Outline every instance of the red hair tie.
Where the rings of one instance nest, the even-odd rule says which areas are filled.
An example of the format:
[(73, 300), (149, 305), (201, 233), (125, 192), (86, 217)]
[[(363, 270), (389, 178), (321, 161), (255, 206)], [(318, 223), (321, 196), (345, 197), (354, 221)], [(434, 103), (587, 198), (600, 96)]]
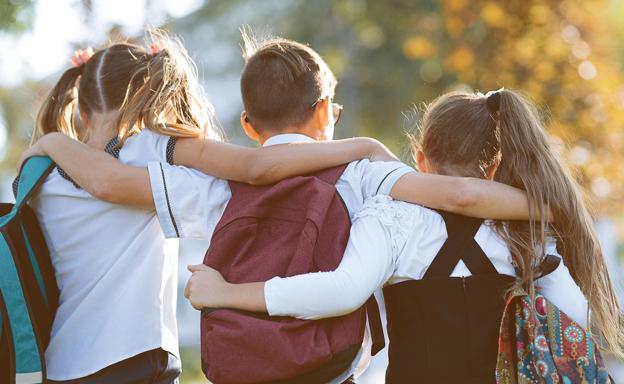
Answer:
[(151, 55), (155, 55), (161, 52), (164, 48), (162, 44), (158, 43), (153, 43), (149, 45), (149, 50)]
[(71, 59), (71, 64), (75, 67), (80, 67), (84, 65), (93, 55), (94, 53), (93, 48), (89, 47), (85, 48), (87, 49), (79, 49), (75, 51)]

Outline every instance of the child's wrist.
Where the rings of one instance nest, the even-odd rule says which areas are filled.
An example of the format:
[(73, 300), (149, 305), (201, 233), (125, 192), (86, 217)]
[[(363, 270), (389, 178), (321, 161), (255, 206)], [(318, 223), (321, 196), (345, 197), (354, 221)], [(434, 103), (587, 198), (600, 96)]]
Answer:
[(219, 307), (237, 309), (238, 300), (239, 288), (239, 284), (233, 284), (223, 281), (219, 286), (219, 297), (218, 301)]

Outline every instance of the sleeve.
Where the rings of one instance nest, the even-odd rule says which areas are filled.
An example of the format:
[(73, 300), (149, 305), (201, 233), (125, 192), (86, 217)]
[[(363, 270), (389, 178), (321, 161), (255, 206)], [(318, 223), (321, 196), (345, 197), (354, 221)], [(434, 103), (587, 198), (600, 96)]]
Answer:
[[(556, 306), (570, 317), (574, 321), (586, 328), (587, 324), (588, 304), (586, 299), (581, 290), (572, 277), (568, 269), (562, 260), (556, 270), (536, 281), (536, 287), (545, 298)], [(553, 241), (547, 245), (547, 254), (554, 255), (561, 258), (557, 251)]]
[(361, 190), (364, 201), (365, 200), (378, 194), (389, 195), (396, 182), (404, 175), (411, 172), (416, 172), (413, 168), (406, 165), (400, 162), (383, 162), (379, 161), (373, 162), (365, 159), (356, 162), (353, 169), (354, 175), (360, 182)]
[(166, 238), (187, 238), (210, 239), (214, 230), (224, 211), (231, 194), (227, 181), (210, 176), (196, 170), (180, 166), (176, 166), (158, 162), (149, 162), (148, 166), (150, 181), (158, 218)]
[[(352, 227), (348, 244), (342, 262), (335, 271), (312, 273), (285, 278), (274, 278), (266, 282), (264, 291), (267, 310), (270, 315), (293, 316), (302, 319), (316, 319), (343, 315), (352, 312), (364, 304), (369, 297), (389, 279), (393, 272), (392, 248), (388, 230), (373, 215), (357, 220)], [(373, 237), (376, 241), (370, 241)]]

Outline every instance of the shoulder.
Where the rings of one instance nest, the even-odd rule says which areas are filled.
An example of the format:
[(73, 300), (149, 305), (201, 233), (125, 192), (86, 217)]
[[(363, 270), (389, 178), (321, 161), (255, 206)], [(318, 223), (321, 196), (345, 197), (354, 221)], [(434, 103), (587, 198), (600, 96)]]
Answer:
[(345, 170), (345, 174), (348, 172), (358, 173), (359, 174), (367, 172), (378, 172), (385, 173), (404, 168), (413, 169), (401, 161), (371, 161), (368, 159), (362, 159), (350, 162)]
[(147, 161), (167, 162), (167, 150), (171, 143), (175, 139), (170, 136), (166, 136), (152, 131), (148, 129), (143, 129), (142, 131), (128, 138), (125, 143), (120, 153), (120, 159), (122, 162)]
[(380, 194), (367, 199), (364, 203), (361, 211), (354, 215), (355, 220), (366, 217), (372, 216), (376, 218), (384, 225), (397, 225), (397, 223), (412, 226), (416, 225), (423, 221), (436, 219), (437, 216), (441, 221), (441, 216), (434, 211), (419, 205), (396, 200), (389, 196)]
[(365, 200), (362, 210), (354, 215), (354, 225), (360, 220), (376, 221), (389, 233), (396, 245), (404, 244), (413, 237), (420, 235), (425, 231), (436, 231), (436, 228), (440, 228), (440, 232), (444, 232), (444, 223), (440, 215), (434, 211), (419, 205), (394, 200), (390, 197), (385, 195), (378, 195)]

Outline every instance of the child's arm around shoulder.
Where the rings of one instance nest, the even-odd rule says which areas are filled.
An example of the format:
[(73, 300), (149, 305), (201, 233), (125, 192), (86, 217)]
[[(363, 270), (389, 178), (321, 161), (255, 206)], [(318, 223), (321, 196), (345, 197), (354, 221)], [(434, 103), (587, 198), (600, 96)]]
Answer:
[[(374, 139), (364, 138), (353, 138), (331, 142), (299, 143), (277, 145), (265, 148), (255, 149), (204, 139), (178, 139), (174, 153), (174, 164), (191, 167), (216, 177), (254, 184), (269, 184), (291, 176), (308, 173), (363, 158), (378, 160), (396, 159), (384, 145)], [(102, 151), (97, 150), (60, 133), (51, 133), (44, 136), (23, 154), (20, 164), (28, 157), (35, 155), (49, 155), (77, 183), (96, 198), (114, 203), (153, 208), (154, 202), (150, 185), (150, 178), (147, 168), (127, 166)]]
[(79, 185), (93, 196), (101, 200), (116, 203), (151, 208), (155, 207), (151, 191), (148, 170), (144, 168), (125, 165), (104, 151), (100, 151), (60, 133), (54, 132), (45, 135), (23, 153), (18, 166), (22, 164), (27, 158), (36, 155), (48, 155)]
[(391, 161), (397, 158), (381, 143), (374, 139), (361, 137), (333, 141), (281, 144), (258, 148), (249, 148), (217, 141), (202, 139), (178, 139), (174, 157), (174, 163), (196, 169), (216, 177), (258, 185), (274, 183), (288, 177), (305, 174), (362, 159), (368, 159), (378, 161)]
[[(396, 199), (422, 205), (430, 208), (444, 210), (468, 216), (488, 219), (511, 220), (525, 220), (530, 219), (529, 210), (529, 204), (526, 192), (508, 185), (493, 181), (477, 178), (448, 176), (415, 172), (404, 174), (394, 185), (389, 195)], [(552, 214), (547, 206), (547, 220), (551, 219)]]
[[(274, 278), (266, 282), (242, 284), (231, 284), (225, 281), (217, 271), (203, 265), (188, 267), (193, 273), (187, 284), (185, 295), (196, 309), (208, 308), (228, 308), (269, 313), (273, 316), (290, 316), (310, 320), (344, 315), (361, 307), (376, 290), (384, 285), (394, 272), (397, 246), (393, 234), (403, 223), (395, 222), (393, 213), (388, 213), (396, 207), (386, 206), (377, 208), (373, 207), (366, 209), (355, 222), (351, 230), (350, 238), (340, 265), (334, 271), (317, 272), (282, 278)], [(380, 215), (388, 214), (386, 218), (381, 218)]]

